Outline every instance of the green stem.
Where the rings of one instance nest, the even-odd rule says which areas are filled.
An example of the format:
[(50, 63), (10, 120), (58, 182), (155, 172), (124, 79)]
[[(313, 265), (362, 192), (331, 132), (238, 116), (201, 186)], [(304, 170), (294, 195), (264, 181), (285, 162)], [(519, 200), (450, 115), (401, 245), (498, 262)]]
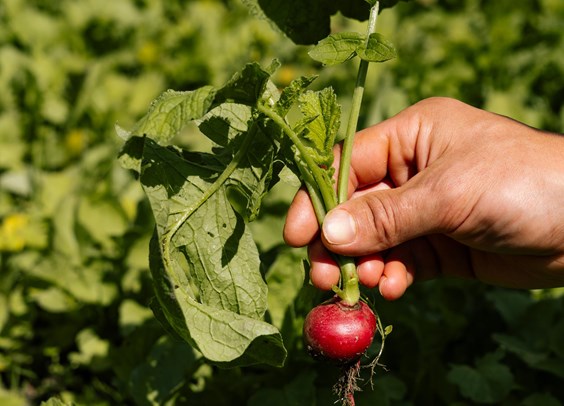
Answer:
[(321, 225), (326, 214), (325, 204), (324, 203), (323, 198), (319, 190), (316, 186), (315, 180), (305, 165), (299, 163), (297, 165), (310, 197), (318, 223)]
[[(286, 122), (286, 121), (269, 107), (260, 105), (256, 107), (260, 112), (274, 121), (290, 139), (298, 150), (299, 154), (296, 161), (301, 177), (305, 184), (311, 199), (318, 223), (321, 225), (327, 211), (335, 207), (336, 203), (335, 195), (333, 189), (327, 188), (322, 176), (321, 170), (310, 157), (305, 147), (295, 132)], [(342, 280), (342, 289), (335, 286), (334, 290), (341, 298), (343, 302), (352, 306), (357, 303), (360, 298), (360, 291), (358, 285), (358, 280), (354, 258), (335, 255), (335, 258), (339, 265), (341, 270)]]
[(335, 256), (341, 272), (341, 288), (334, 286), (333, 290), (341, 299), (347, 305), (353, 306), (360, 300), (360, 293), (358, 275), (356, 269), (356, 264), (354, 258), (343, 256)]
[[(345, 137), (343, 144), (339, 170), (338, 185), (338, 202), (343, 204), (348, 198), (348, 187), (350, 167), (354, 137), (358, 124), (358, 120), (364, 92), (367, 73), (369, 62), (361, 59), (359, 66), (355, 88), (353, 93), (351, 109), (347, 125)], [(367, 42), (370, 35), (375, 32), (379, 8), (379, 3), (377, 1), (370, 11), (366, 40)]]
[[(283, 118), (268, 106), (260, 104), (257, 104), (257, 110), (272, 120), (290, 139), (299, 152), (299, 158), (308, 169), (304, 171), (309, 173), (311, 176), (304, 172), (303, 167), (300, 168), (302, 175), (306, 175), (304, 179), (309, 190), (310, 187), (318, 190), (323, 200), (326, 211), (330, 210), (336, 206), (336, 199), (334, 190), (326, 185), (326, 182), (324, 181), (322, 169), (317, 165), (296, 133), (286, 122)], [(300, 163), (297, 161), (298, 167), (300, 167)]]
[[(290, 139), (298, 151), (299, 156), (296, 162), (311, 198), (318, 222), (321, 226), (326, 212), (336, 207), (337, 203), (341, 203), (347, 200), (348, 183), (353, 141), (361, 106), (368, 67), (368, 61), (361, 60), (359, 67), (356, 84), (353, 95), (352, 105), (346, 132), (341, 158), (338, 181), (338, 200), (332, 188), (328, 188), (322, 175), (322, 171), (308, 153), (306, 148), (295, 132), (286, 122), (283, 118), (268, 106), (261, 104), (257, 105), (257, 110), (272, 120)], [(341, 271), (341, 288), (335, 286), (333, 290), (337, 293), (344, 303), (353, 306), (360, 300), (359, 282), (354, 258), (336, 255), (336, 259)], [(375, 30), (379, 7), (378, 0), (371, 9), (367, 32), (367, 39)]]
[[(369, 62), (361, 59), (359, 66), (355, 88), (353, 93), (352, 104), (343, 145), (340, 162), (338, 180), (338, 203), (344, 203), (348, 198), (348, 188), (350, 168), (354, 138), (358, 124), (358, 120), (363, 97)], [(354, 259), (349, 257), (338, 257), (337, 260), (340, 266), (341, 272), (341, 289), (334, 287), (334, 290), (346, 304), (353, 305), (357, 303), (360, 298), (360, 293), (358, 276)], [(376, 25), (379, 9), (379, 2), (377, 1), (370, 11), (366, 40), (367, 42), (370, 35), (375, 32)]]

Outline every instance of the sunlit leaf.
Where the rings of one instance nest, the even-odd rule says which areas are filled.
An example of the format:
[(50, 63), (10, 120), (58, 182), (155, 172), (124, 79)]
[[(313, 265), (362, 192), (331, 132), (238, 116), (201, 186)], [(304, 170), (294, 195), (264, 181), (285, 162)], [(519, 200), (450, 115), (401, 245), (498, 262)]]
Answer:
[(110, 344), (108, 340), (100, 338), (90, 327), (79, 332), (76, 338), (76, 343), (78, 348), (78, 352), (73, 352), (68, 355), (71, 362), (80, 365), (87, 365), (95, 371), (105, 369), (109, 364), (109, 359), (108, 359)]
[(73, 297), (59, 288), (54, 286), (48, 288), (43, 290), (32, 290), (30, 293), (30, 297), (44, 310), (54, 313), (62, 313), (75, 311), (78, 307), (78, 304)]
[[(232, 78), (220, 89), (217, 92), (214, 103), (219, 104), (227, 102), (239, 103), (253, 106), (263, 94), (266, 88), (271, 72), (265, 70), (257, 63), (249, 63), (240, 71), (234, 74)], [(270, 69), (275, 69), (279, 64), (275, 61)]]
[[(164, 314), (177, 333), (197, 348), (209, 359), (216, 362), (234, 362), (239, 358), (244, 362), (257, 363), (259, 359), (253, 353), (258, 351), (267, 363), (280, 363), (282, 359), (276, 343), (278, 334), (276, 329), (262, 320), (266, 307), (266, 286), (260, 272), (258, 252), (247, 226), (228, 201), (225, 186), (215, 183), (214, 171), (204, 166), (186, 161), (173, 150), (146, 140), (144, 149), (141, 181), (150, 200), (156, 220), (159, 242), (151, 251), (151, 271), (156, 282), (156, 289)], [(246, 352), (256, 339), (259, 347), (250, 352)], [(261, 354), (272, 345), (272, 355)], [(177, 230), (168, 240), (171, 230)]]
[(297, 100), (298, 98), (305, 90), (316, 78), (316, 76), (307, 77), (304, 76), (293, 80), (288, 86), (284, 88), (276, 105), (277, 112), (284, 118), (292, 106)]
[(362, 45), (364, 41), (364, 37), (360, 34), (355, 32), (342, 32), (338, 33), (332, 34), (322, 40), (308, 52), (311, 58), (326, 65), (335, 65), (347, 61), (356, 55), (357, 51)]
[(358, 54), (361, 59), (371, 62), (384, 62), (393, 59), (397, 57), (397, 53), (394, 45), (379, 33), (374, 33), (369, 36), (366, 45), (362, 45), (358, 50)]
[(206, 86), (193, 91), (176, 91), (170, 90), (164, 93), (152, 103), (148, 113), (133, 127), (129, 133), (131, 135), (147, 135), (159, 142), (165, 143), (177, 135), (188, 122), (201, 117), (206, 113), (212, 104), (215, 93), (214, 87)]
[(339, 127), (340, 123), (340, 106), (337, 102), (336, 96), (330, 87), (318, 92), (309, 91), (299, 96), (299, 106), (303, 116), (302, 120), (296, 125), (296, 131), (300, 133), (301, 137), (306, 144), (312, 156), (318, 165), (330, 168), (333, 161), (333, 148)]

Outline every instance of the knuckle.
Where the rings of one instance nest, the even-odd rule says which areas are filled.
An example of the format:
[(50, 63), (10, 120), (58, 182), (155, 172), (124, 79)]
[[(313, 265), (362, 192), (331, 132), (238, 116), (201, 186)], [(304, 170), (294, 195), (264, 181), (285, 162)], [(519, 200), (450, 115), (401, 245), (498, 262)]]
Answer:
[(373, 233), (372, 240), (374, 250), (379, 251), (386, 249), (398, 243), (398, 217), (397, 202), (391, 197), (384, 199), (374, 198), (365, 200), (367, 208), (366, 212), (366, 218), (362, 222), (362, 227), (369, 229), (368, 233)]

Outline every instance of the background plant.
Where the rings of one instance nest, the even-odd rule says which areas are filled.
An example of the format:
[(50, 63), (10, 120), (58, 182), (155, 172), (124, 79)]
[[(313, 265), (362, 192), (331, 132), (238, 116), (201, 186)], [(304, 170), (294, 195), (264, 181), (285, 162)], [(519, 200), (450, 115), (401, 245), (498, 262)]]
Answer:
[[(266, 67), (275, 56), (283, 63), (273, 79), (281, 87), (299, 75), (319, 73), (320, 67), (307, 57), (308, 46), (296, 46), (236, 1), (41, 1), (5, 0), (0, 6), (0, 395), (1, 404), (37, 404), (53, 396), (77, 404), (263, 404), (265, 399), (272, 403), (327, 404), (334, 377), (301, 354), (298, 325), (317, 292), (305, 289), (298, 301), (274, 305), (273, 319), (282, 324), (288, 307), (296, 316), (282, 331), (294, 339), (285, 368), (250, 367), (222, 370), (210, 365), (188, 347), (170, 337), (155, 320), (148, 306), (153, 295), (148, 274), (148, 245), (153, 226), (147, 203), (136, 181), (114, 160), (121, 144), (114, 131), (115, 122), (127, 129), (145, 112), (150, 101), (165, 88), (191, 90), (208, 83), (219, 87), (244, 63), (254, 60)], [(440, 404), (444, 403), (557, 404), (564, 396), (560, 382), (564, 375), (563, 300), (559, 291), (514, 291), (452, 281), (438, 281), (414, 286), (403, 299), (389, 304), (375, 297), (380, 314), (395, 327), (382, 360), (390, 369), (375, 376), (375, 390), (361, 392), (357, 404)], [(564, 10), (559, 0), (481, 2), (480, 0), (401, 2), (382, 13), (378, 28), (397, 46), (399, 59), (370, 69), (360, 127), (371, 124), (426, 96), (448, 95), (548, 130), (563, 132)], [(296, 288), (303, 281), (289, 265), (302, 262), (303, 252), (286, 252), (279, 231), (295, 184), (276, 189), (254, 231), (262, 234), (258, 242), (263, 258), (276, 262), (279, 273), (268, 278), (270, 290)], [(346, 113), (357, 65), (347, 64), (325, 68), (315, 87), (334, 86)], [(332, 21), (334, 31), (355, 30), (363, 33), (363, 24), (337, 15)], [(192, 127), (174, 141), (190, 147)]]

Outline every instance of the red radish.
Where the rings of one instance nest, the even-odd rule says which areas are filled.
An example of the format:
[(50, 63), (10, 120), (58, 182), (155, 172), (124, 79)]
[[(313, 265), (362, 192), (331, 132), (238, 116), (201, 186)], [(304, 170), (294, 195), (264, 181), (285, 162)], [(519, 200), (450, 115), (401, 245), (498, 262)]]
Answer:
[(361, 301), (352, 306), (343, 303), (341, 299), (337, 296), (312, 309), (305, 318), (303, 335), (306, 347), (311, 356), (317, 359), (323, 360), (342, 365), (350, 364), (358, 361), (370, 346), (377, 328), (377, 320), (375, 315), (368, 305)]

